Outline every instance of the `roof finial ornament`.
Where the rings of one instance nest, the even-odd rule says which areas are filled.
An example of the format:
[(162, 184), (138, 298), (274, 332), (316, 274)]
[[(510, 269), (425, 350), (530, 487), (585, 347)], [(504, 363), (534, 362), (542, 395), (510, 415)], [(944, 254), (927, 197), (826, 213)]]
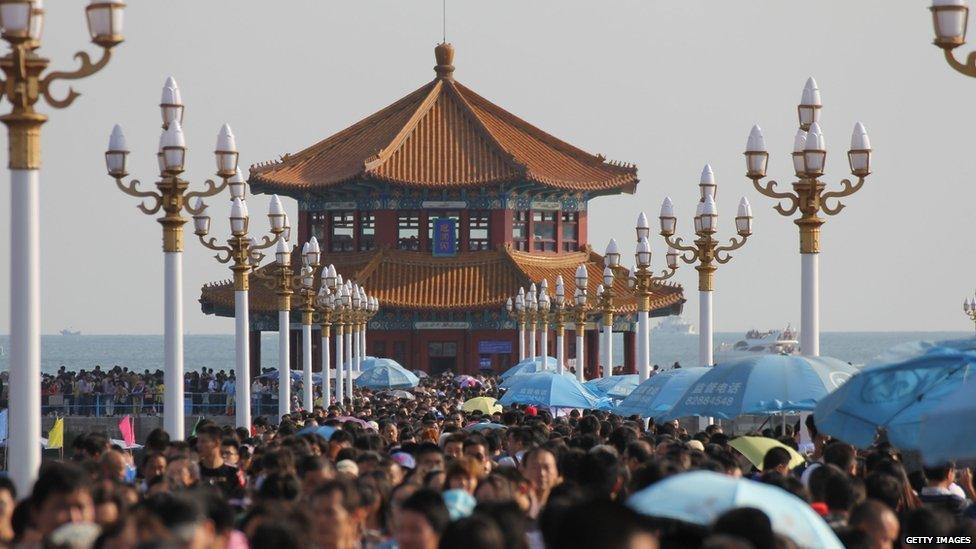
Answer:
[(440, 79), (453, 80), (453, 73), (455, 69), (453, 64), (455, 48), (449, 43), (443, 42), (435, 47), (435, 57), (437, 64), (434, 69)]

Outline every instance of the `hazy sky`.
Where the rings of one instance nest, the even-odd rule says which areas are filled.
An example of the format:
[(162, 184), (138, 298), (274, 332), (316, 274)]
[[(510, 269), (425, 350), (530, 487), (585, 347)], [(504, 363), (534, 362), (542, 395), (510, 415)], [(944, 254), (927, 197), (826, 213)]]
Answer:
[[(833, 186), (848, 173), (846, 152), (854, 122), (864, 121), (874, 146), (874, 174), (838, 217), (829, 219), (822, 234), (822, 330), (968, 330), (959, 303), (973, 291), (973, 184), (976, 140), (971, 133), (976, 82), (953, 72), (933, 45), (927, 0), (732, 1), (449, 0), (447, 39), (456, 46), (457, 79), (501, 106), (582, 149), (638, 164), (641, 181), (636, 196), (603, 197), (590, 203), (590, 241), (599, 251), (615, 235), (632, 263), (634, 221), (641, 209), (654, 219), (666, 194), (675, 201), (682, 235), (690, 232), (700, 169), (709, 161), (717, 174), (721, 236), (732, 235), (736, 202), (747, 195), (755, 211), (754, 237), (716, 275), (715, 320), (718, 331), (799, 325), (799, 259), (797, 228), (745, 179), (742, 153), (751, 124), (761, 123), (771, 152), (770, 173), (788, 181), (796, 104), (807, 75), (817, 78), (824, 100), (822, 122), (829, 150), (826, 180)], [(188, 175), (195, 189), (212, 174), (215, 137), (222, 121), (233, 125), (244, 166), (304, 148), (389, 104), (433, 78), (433, 48), (441, 37), (441, 0), (280, 0), (273, 2), (229, 0), (131, 1), (126, 11), (126, 39), (104, 72), (74, 84), (83, 94), (69, 110), (53, 112), (44, 128), (42, 188), (42, 329), (47, 334), (68, 326), (90, 333), (162, 333), (161, 226), (138, 210), (104, 173), (103, 154), (113, 122), (123, 124), (133, 152), (130, 172), (152, 184), (160, 118), (157, 106), (164, 77), (176, 77), (187, 105)], [(184, 270), (186, 330), (190, 333), (231, 333), (233, 320), (203, 316), (198, 303), (200, 284), (231, 275), (188, 233)], [(72, 52), (88, 46), (81, 0), (49, 3), (44, 49), (56, 68), (73, 68)], [(0, 333), (9, 333), (9, 252), (0, 255)], [(676, 279), (686, 287), (686, 317), (697, 321), (697, 278), (687, 265)], [(267, 196), (251, 198), (252, 228), (266, 228)], [(211, 207), (216, 235), (226, 234), (228, 205), (223, 198)], [(9, 219), (9, 190), (0, 191), (0, 216)], [(653, 240), (656, 266), (663, 266), (664, 244)], [(284, 200), (294, 219), (295, 201)]]

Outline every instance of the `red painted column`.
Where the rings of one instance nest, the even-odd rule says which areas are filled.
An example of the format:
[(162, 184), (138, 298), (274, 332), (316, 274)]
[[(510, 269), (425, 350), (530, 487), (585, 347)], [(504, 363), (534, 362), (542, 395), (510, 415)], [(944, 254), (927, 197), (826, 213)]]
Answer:
[[(306, 210), (299, 211), (298, 220), (298, 235), (301, 243), (309, 240), (311, 236), (311, 216), (310, 212)], [(327, 250), (327, 247), (322, 249)]]
[(595, 329), (586, 330), (586, 334), (584, 346), (584, 352), (586, 356), (586, 368), (585, 375), (586, 379), (593, 379), (600, 376), (600, 371), (599, 335), (599, 331)]
[(587, 213), (584, 209), (578, 212), (578, 222), (577, 229), (578, 233), (577, 237), (580, 250), (588, 243), (588, 232)]
[(469, 211), (465, 209), (461, 211), (458, 221), (457, 234), (459, 252), (462, 253), (469, 251), (469, 238), (470, 218)]
[(421, 210), (419, 216), (419, 231), (420, 251), (431, 251), (431, 245), (429, 241), (429, 230), (428, 226), (429, 222), (429, 215), (425, 210)]
[(513, 221), (513, 210), (507, 209), (499, 209), (497, 210), (492, 210), (490, 214), (489, 228), (490, 248), (495, 249), (507, 243), (512, 243), (512, 234), (511, 229)]
[(636, 361), (636, 335), (634, 331), (624, 332), (624, 373), (629, 374), (637, 374)]
[(397, 227), (397, 213), (393, 210), (376, 210), (374, 213), (377, 247), (387, 247), (392, 249), (396, 249)]

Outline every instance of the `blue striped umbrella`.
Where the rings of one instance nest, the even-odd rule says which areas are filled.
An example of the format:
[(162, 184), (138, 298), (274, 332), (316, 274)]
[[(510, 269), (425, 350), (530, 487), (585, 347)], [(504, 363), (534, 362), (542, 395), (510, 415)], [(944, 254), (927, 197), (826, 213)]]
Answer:
[(585, 382), (583, 385), (597, 395), (608, 397), (612, 399), (621, 400), (633, 392), (639, 384), (639, 376), (636, 374), (626, 374), (624, 375), (615, 375), (608, 378), (603, 377)]
[(507, 406), (514, 404), (534, 405), (549, 408), (568, 408), (601, 409), (607, 407), (609, 399), (599, 397), (583, 386), (575, 377), (546, 372), (524, 376), (508, 390), (497, 403)]
[[(501, 382), (498, 387), (502, 389), (507, 389), (522, 381), (532, 376), (547, 373), (553, 374), (556, 372), (535, 372), (531, 373), (522, 373), (511, 376)], [(574, 374), (567, 371), (563, 375), (576, 378)]]
[(664, 419), (699, 416), (733, 419), (742, 415), (762, 415), (786, 412), (812, 411), (819, 400), (851, 378), (858, 370), (845, 362), (830, 357), (811, 357), (780, 355), (760, 355), (726, 362), (711, 368), (688, 389), (671, 411), (663, 415)]
[(783, 489), (751, 480), (734, 478), (726, 475), (709, 471), (693, 471), (670, 476), (634, 494), (627, 500), (626, 505), (638, 513), (649, 516), (667, 518), (707, 527), (726, 511), (746, 507), (758, 508), (769, 517), (773, 530), (792, 539), (798, 546), (808, 548), (843, 549), (843, 545), (823, 519), (804, 501)]
[(500, 375), (501, 379), (505, 380), (512, 376), (522, 374), (528, 374), (546, 371), (555, 372), (558, 368), (558, 361), (553, 357), (547, 356), (545, 357), (537, 357), (534, 359), (529, 358), (521, 361), (505, 372)]
[(416, 387), (419, 383), (419, 378), (392, 359), (376, 359), (372, 367), (368, 370), (364, 370), (354, 382), (356, 386), (373, 390), (386, 389), (403, 389)]
[(891, 444), (903, 449), (922, 449), (919, 439), (921, 417), (935, 410), (944, 399), (959, 389), (966, 379), (971, 376), (976, 365), (976, 353), (947, 348), (932, 348), (920, 356), (902, 361), (865, 368), (840, 388), (821, 400), (814, 411), (818, 430), (859, 447), (867, 447), (874, 441), (878, 428), (884, 428)]
[(656, 418), (670, 411), (692, 384), (698, 380), (711, 369), (703, 367), (675, 368), (660, 372), (646, 380), (639, 385), (611, 411), (620, 416), (638, 415), (647, 418)]
[(919, 446), (926, 464), (935, 465), (951, 461), (976, 459), (976, 437), (973, 437), (973, 426), (976, 422), (976, 380), (970, 379), (965, 383), (960, 384), (959, 388), (922, 417), (919, 426), (920, 437)]

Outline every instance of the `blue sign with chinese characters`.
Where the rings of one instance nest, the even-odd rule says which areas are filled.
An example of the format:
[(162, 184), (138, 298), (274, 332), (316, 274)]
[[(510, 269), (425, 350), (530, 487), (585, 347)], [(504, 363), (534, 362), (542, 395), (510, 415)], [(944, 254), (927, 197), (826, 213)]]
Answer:
[(512, 354), (512, 341), (494, 341), (486, 340), (478, 342), (478, 354)]
[(456, 220), (449, 218), (437, 218), (433, 220), (433, 240), (432, 255), (435, 257), (453, 257), (457, 255), (457, 230)]

